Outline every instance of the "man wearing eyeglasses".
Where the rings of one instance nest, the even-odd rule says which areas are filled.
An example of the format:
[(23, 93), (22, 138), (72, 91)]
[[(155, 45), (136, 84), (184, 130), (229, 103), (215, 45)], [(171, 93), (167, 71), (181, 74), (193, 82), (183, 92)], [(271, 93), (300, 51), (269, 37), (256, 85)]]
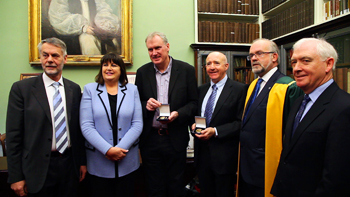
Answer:
[(259, 76), (250, 84), (247, 95), (245, 105), (240, 135), (239, 177), (238, 188), (239, 197), (256, 197), (271, 196), (270, 192), (275, 176), (282, 147), (283, 126), (290, 107), (296, 98), (300, 96), (302, 92), (291, 78), (286, 76), (279, 71), (277, 67), (279, 63), (279, 50), (277, 46), (274, 42), (267, 39), (256, 39), (252, 44), (247, 59), (251, 62), (252, 72)]

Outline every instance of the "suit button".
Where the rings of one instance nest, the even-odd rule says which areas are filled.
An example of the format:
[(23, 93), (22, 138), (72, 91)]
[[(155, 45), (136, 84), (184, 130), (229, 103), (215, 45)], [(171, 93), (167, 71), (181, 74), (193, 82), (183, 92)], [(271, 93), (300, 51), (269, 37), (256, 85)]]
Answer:
[(286, 163), (288, 162), (283, 162), (284, 165), (288, 164)]
[(121, 131), (121, 128), (117, 129), (120, 131)]
[(121, 138), (119, 138), (119, 141), (121, 141)]

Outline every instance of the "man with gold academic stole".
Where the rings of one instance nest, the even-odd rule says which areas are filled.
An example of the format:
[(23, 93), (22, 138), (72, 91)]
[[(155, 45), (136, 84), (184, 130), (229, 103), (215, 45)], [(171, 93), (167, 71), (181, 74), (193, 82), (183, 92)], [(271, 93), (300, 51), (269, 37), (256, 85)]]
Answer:
[(295, 99), (299, 97), (303, 92), (296, 86), (294, 81), (280, 72), (277, 67), (279, 63), (279, 50), (277, 46), (274, 42), (267, 39), (258, 39), (252, 42), (248, 58), (251, 63), (253, 73), (258, 75), (258, 78), (251, 83), (249, 87), (246, 99), (240, 135), (239, 175), (238, 178), (238, 190), (237, 194), (241, 197), (256, 197), (271, 196), (270, 191), (276, 172), (282, 147), (283, 129), (289, 110)]

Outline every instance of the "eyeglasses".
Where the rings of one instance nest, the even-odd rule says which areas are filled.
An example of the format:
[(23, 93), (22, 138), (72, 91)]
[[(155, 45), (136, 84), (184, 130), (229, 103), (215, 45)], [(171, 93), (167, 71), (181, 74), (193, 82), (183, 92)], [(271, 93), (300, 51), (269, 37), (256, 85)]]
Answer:
[(264, 57), (265, 54), (269, 54), (274, 53), (276, 52), (264, 52), (258, 51), (260, 52), (253, 53), (248, 55), (247, 58), (248, 61), (252, 61), (251, 60), (254, 56), (254, 54), (257, 58), (261, 58)]

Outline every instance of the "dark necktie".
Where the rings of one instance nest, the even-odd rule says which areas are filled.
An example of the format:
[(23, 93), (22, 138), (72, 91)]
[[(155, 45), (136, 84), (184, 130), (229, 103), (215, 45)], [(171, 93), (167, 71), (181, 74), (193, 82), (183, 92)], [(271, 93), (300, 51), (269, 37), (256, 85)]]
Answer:
[(212, 116), (214, 104), (217, 92), (217, 88), (215, 83), (212, 87), (213, 89), (213, 90), (207, 102), (205, 110), (204, 115), (206, 118), (206, 125), (208, 128), (212, 117)]
[(55, 82), (52, 84), (55, 88), (55, 93), (53, 97), (54, 115), (55, 134), (56, 140), (56, 149), (61, 153), (63, 153), (68, 146), (68, 141), (66, 129), (65, 113), (61, 95), (59, 91), (59, 87), (60, 83), (59, 82)]
[(296, 129), (299, 123), (304, 112), (306, 106), (309, 101), (311, 100), (308, 94), (307, 93), (304, 97), (304, 98), (298, 111), (295, 117), (295, 118), (293, 126), (292, 135), (293, 136)]
[(255, 100), (260, 89), (260, 86), (263, 81), (263, 79), (261, 78), (259, 78), (254, 90), (253, 94), (246, 108), (246, 112), (245, 113), (243, 122), (245, 122), (246, 117), (252, 104)]

